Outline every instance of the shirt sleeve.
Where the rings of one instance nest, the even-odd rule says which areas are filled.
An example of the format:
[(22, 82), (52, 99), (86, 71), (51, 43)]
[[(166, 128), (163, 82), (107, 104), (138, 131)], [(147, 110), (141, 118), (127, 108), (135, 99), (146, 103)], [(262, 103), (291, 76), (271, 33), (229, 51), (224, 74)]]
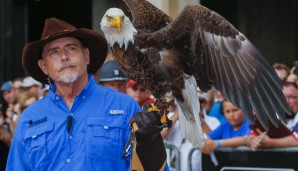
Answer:
[(208, 136), (213, 140), (215, 140), (222, 139), (223, 135), (223, 132), (225, 127), (223, 126), (226, 124), (222, 124), (220, 125), (214, 130), (208, 133)]
[(19, 171), (27, 170), (31, 170), (28, 162), (28, 158), (26, 152), (24, 144), (20, 142), (17, 138), (14, 138), (10, 148), (10, 150), (7, 162), (6, 171), (10, 171), (21, 170)]

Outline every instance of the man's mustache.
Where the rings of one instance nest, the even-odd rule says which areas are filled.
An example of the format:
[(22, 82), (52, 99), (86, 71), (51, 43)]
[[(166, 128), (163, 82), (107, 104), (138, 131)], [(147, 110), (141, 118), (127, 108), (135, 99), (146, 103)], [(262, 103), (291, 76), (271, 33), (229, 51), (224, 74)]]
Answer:
[(70, 68), (75, 67), (78, 65), (75, 65), (67, 63), (67, 64), (62, 65), (59, 69), (59, 71), (61, 71), (65, 69), (65, 68), (72, 67)]

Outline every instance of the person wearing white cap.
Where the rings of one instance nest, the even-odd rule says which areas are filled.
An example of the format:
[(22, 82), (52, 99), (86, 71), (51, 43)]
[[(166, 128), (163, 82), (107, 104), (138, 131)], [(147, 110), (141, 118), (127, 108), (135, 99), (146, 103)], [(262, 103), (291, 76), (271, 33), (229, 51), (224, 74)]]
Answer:
[(39, 97), (40, 99), (42, 96), (39, 92), (42, 90), (43, 86), (44, 85), (40, 82), (39, 82), (30, 76), (29, 76), (25, 78), (24, 78), (21, 85), (22, 90), (31, 94), (33, 94)]

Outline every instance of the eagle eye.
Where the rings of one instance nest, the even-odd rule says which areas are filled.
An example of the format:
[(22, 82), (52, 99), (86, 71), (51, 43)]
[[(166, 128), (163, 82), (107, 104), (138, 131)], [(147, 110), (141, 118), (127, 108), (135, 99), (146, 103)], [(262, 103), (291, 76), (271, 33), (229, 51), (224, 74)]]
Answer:
[(106, 14), (106, 18), (109, 20), (113, 19), (112, 18), (111, 16), (107, 15)]

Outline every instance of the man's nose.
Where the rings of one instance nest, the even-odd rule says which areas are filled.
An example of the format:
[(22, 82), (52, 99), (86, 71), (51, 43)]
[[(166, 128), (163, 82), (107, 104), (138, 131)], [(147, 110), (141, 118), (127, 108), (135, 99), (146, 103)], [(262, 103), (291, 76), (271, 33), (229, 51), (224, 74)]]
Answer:
[(67, 51), (64, 50), (62, 51), (61, 60), (65, 61), (69, 60), (69, 56), (67, 52)]

